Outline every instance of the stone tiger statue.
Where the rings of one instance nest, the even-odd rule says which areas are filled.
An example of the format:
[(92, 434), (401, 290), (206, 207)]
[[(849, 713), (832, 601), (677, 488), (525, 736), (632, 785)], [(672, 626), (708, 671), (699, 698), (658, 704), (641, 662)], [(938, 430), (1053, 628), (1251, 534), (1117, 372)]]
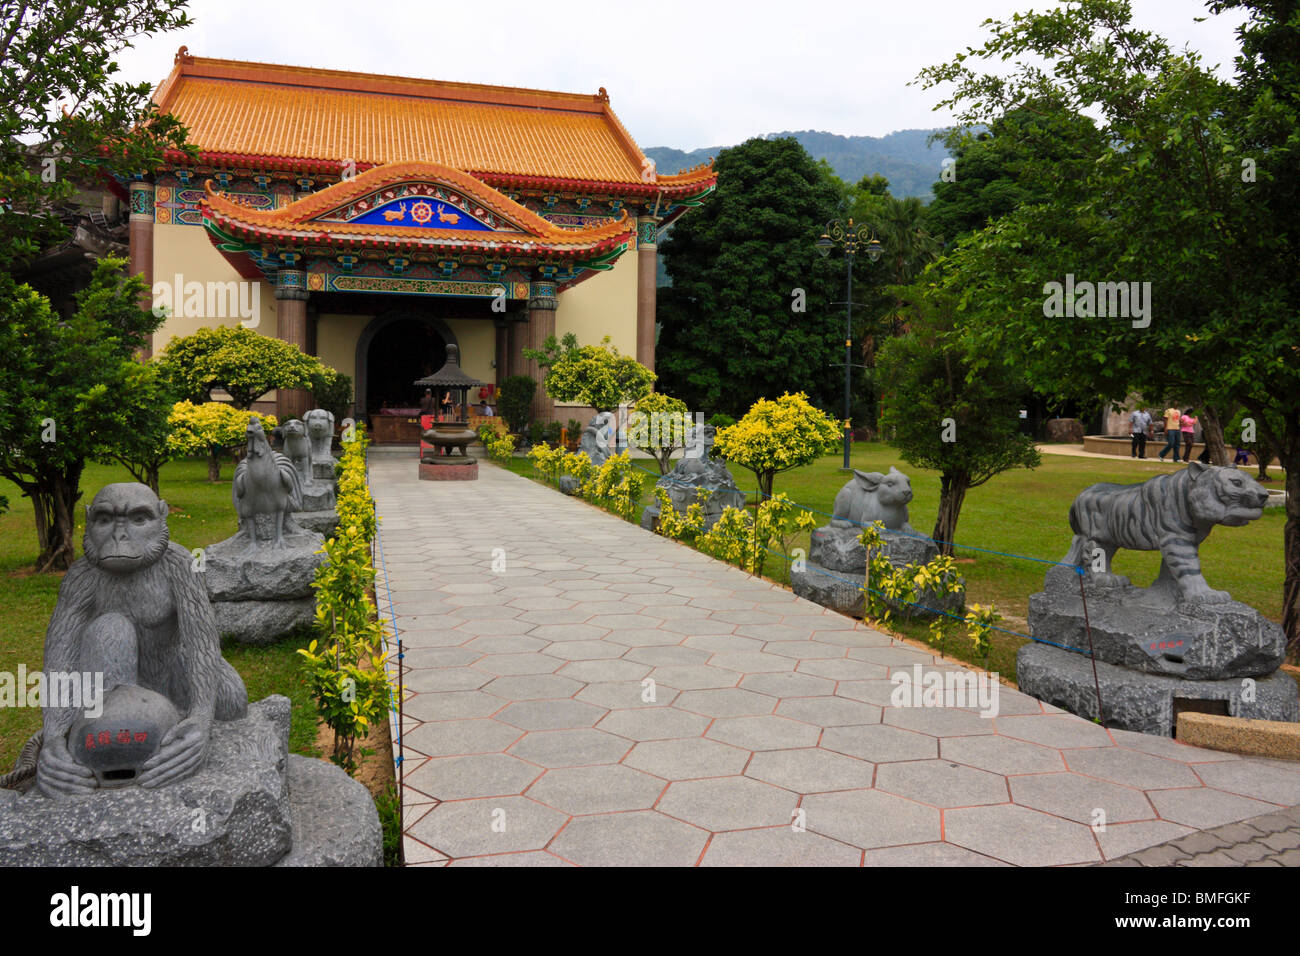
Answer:
[(1209, 466), (1194, 461), (1178, 472), (1156, 476), (1139, 485), (1095, 484), (1081, 492), (1070, 509), (1069, 520), (1075, 536), (1063, 563), (1092, 568), (1099, 550), (1104, 557), (1104, 570), (1091, 572), (1089, 580), (1105, 586), (1128, 586), (1128, 579), (1111, 572), (1113, 555), (1120, 549), (1160, 551), (1163, 558), (1160, 573), (1151, 587), (1183, 600), (1216, 603), (1230, 601), (1228, 592), (1211, 589), (1202, 575), (1198, 547), (1216, 524), (1241, 527), (1260, 516), (1269, 495), (1252, 479), (1232, 467)]

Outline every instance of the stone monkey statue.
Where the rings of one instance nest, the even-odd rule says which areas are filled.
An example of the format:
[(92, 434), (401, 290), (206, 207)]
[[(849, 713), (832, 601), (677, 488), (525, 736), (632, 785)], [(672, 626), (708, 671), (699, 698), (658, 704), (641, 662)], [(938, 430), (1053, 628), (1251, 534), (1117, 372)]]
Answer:
[[(201, 768), (206, 758), (212, 721), (242, 718), (247, 710), (247, 693), (241, 677), (222, 656), (213, 611), (189, 551), (168, 539), (167, 506), (144, 484), (122, 483), (102, 487), (88, 508), (83, 557), (74, 563), (62, 582), (44, 644), (45, 673), (104, 673), (104, 694), (121, 685), (142, 687), (168, 698), (183, 718), (164, 735), (159, 748), (142, 766), (136, 783), (149, 789), (182, 780)], [(75, 707), (45, 706), (36, 771), (37, 787), (48, 796), (86, 794), (99, 786), (91, 770), (73, 758), (67, 736), (81, 712)]]

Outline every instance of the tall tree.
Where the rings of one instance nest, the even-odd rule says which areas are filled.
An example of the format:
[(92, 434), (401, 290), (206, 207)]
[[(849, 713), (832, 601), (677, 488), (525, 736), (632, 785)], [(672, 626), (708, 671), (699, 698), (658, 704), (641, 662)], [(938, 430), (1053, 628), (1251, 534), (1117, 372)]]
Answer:
[(842, 264), (817, 257), (813, 245), (839, 211), (842, 191), (793, 138), (755, 139), (720, 153), (715, 163), (719, 184), (712, 200), (679, 221), (660, 247), (673, 287), (661, 290), (659, 312), (662, 328), (657, 361), (660, 388), (683, 399), (694, 409), (740, 416), (760, 397), (805, 390), (815, 403), (833, 399), (842, 376), (843, 307), (830, 304), (843, 298)]
[[(1291, 233), (1298, 212), (1295, 181), (1300, 175), (1300, 77), (1295, 2), (1212, 3), (1211, 10), (1247, 8), (1235, 86), (1218, 79), (1193, 52), (1175, 52), (1164, 39), (1131, 26), (1130, 5), (1122, 0), (1074, 0), (1058, 9), (990, 23), (985, 45), (922, 73), (925, 84), (954, 83), (956, 91), (944, 101), (966, 126), (987, 125), (1027, 103), (1046, 104), (1068, 115), (1096, 115), (1096, 137), (1078, 137), (1071, 176), (1045, 166), (1036, 172), (1042, 202), (1021, 207), (957, 246), (944, 278), (962, 305), (976, 303), (987, 354), (1003, 355), (1020, 365), (1037, 388), (1068, 397), (1090, 389), (1118, 402), (1128, 394), (1200, 394), (1222, 422), (1236, 403), (1256, 412), (1258, 427), (1282, 430), (1275, 437), (1288, 483), (1283, 624), (1295, 653), (1300, 640), (1300, 347), (1296, 343), (1300, 305), (1300, 269)], [(1064, 313), (1051, 303), (1071, 275), (1077, 292)], [(996, 63), (997, 73), (979, 73), (972, 67), (978, 60)], [(1103, 317), (1096, 292), (1104, 287), (1108, 306)]]
[(274, 389), (315, 389), (325, 381), (327, 367), (316, 358), (305, 354), (297, 345), (256, 332), (241, 325), (199, 329), (189, 336), (172, 338), (157, 362), (167, 385), (180, 399), (200, 403), (211, 401), (211, 391), (220, 388), (228, 392), (237, 408), (246, 410), (263, 395)]
[(116, 56), (141, 37), (189, 26), (183, 0), (50, 0), (39, 2), (0, 1), (0, 197), (0, 268), (17, 268), (66, 233), (58, 207), (73, 200), (79, 184), (101, 189), (103, 174), (128, 175), (157, 167), (167, 148), (186, 148), (184, 130), (171, 116), (159, 115), (150, 100), (152, 85), (118, 82)]
[(167, 407), (134, 356), (162, 320), (138, 306), (145, 289), (142, 279), (122, 275), (123, 259), (101, 259), (87, 288), (78, 293), (75, 313), (65, 322), (53, 311), (48, 300), (25, 285), (16, 285), (9, 273), (0, 271), (0, 414), (0, 472), (33, 501), (39, 550), (36, 571), (67, 570), (74, 558), (75, 505), (80, 496), (80, 481), (86, 462), (131, 439), (131, 430), (141, 416), (166, 419)]

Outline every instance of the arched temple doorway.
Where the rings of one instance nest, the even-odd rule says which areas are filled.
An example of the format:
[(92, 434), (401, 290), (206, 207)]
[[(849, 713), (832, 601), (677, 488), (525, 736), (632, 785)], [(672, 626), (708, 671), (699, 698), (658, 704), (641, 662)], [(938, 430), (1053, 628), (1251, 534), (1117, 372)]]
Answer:
[(375, 317), (358, 337), (356, 361), (357, 378), (356, 395), (363, 415), (377, 413), (381, 407), (418, 407), (423, 394), (413, 383), (439, 369), (445, 361), (447, 344), (459, 344), (450, 328), (439, 318), (404, 312)]

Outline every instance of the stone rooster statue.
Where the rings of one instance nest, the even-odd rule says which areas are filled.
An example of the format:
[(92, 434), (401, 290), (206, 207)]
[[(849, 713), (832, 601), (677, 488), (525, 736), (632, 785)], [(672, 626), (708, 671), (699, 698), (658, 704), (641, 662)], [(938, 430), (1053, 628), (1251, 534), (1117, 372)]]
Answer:
[(274, 548), (282, 548), (285, 526), (291, 512), (302, 509), (302, 492), (300, 478), (289, 458), (272, 450), (260, 420), (255, 416), (251, 416), (246, 430), (247, 442), (246, 458), (236, 467), (232, 488), (234, 506), (239, 519), (240, 529), (250, 540), (249, 551), (259, 548), (257, 521), (259, 515), (274, 516)]

